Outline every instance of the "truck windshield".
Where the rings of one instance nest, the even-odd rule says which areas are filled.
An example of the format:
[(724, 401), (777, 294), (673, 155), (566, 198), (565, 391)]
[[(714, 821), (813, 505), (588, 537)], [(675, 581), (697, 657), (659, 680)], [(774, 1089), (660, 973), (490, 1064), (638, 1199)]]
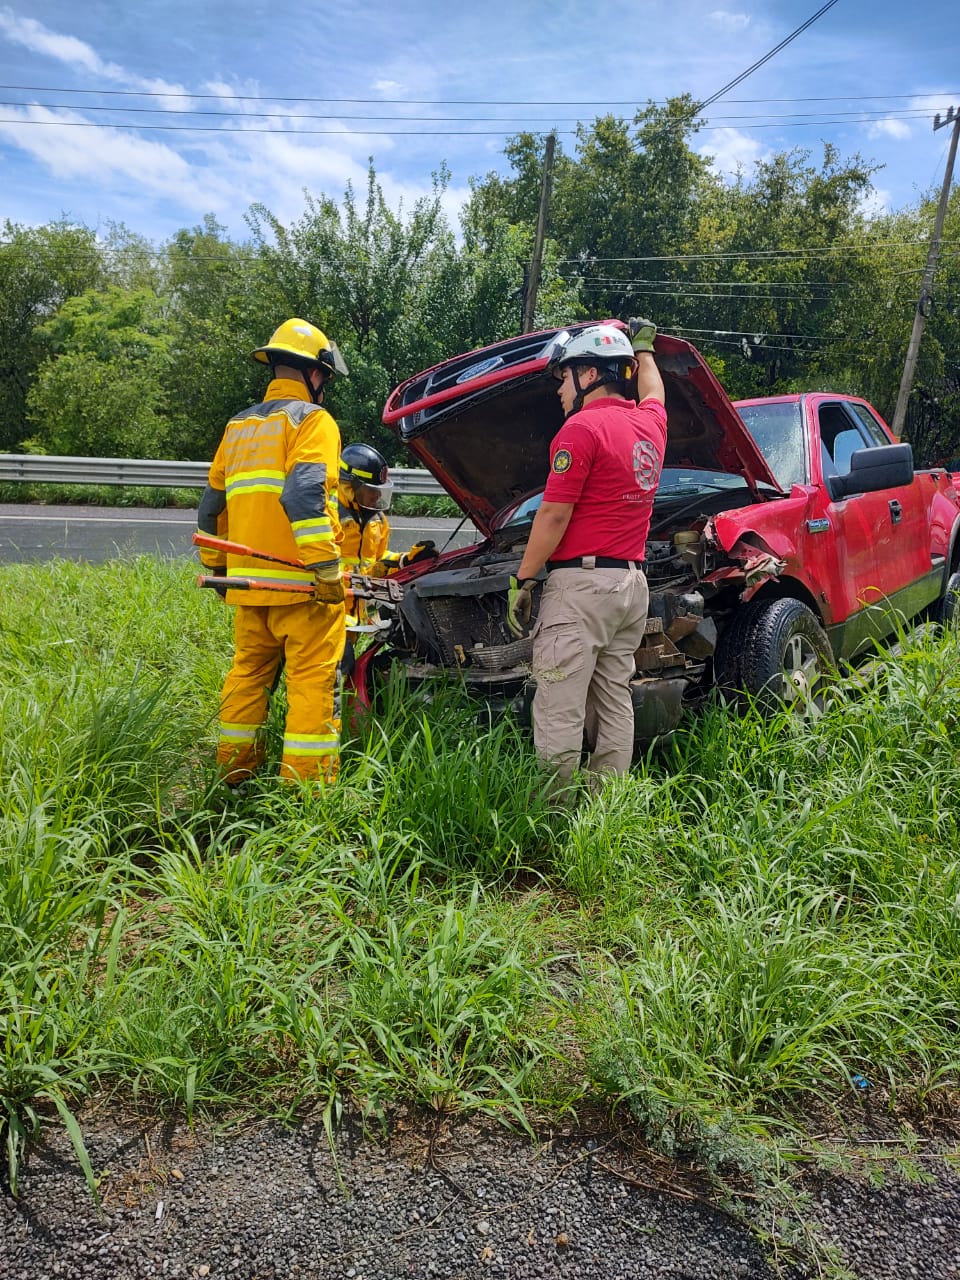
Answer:
[[(662, 498), (672, 502), (678, 499), (693, 498), (707, 494), (747, 488), (746, 480), (741, 475), (697, 468), (664, 467), (662, 472), (656, 495), (658, 503)], [(504, 531), (514, 530), (531, 522), (543, 499), (541, 492), (529, 496), (517, 505), (506, 517), (498, 519), (497, 528)]]
[(764, 457), (783, 491), (788, 492), (794, 484), (804, 484), (807, 479), (801, 409), (799, 402), (770, 402), (758, 404), (735, 404), (736, 409)]

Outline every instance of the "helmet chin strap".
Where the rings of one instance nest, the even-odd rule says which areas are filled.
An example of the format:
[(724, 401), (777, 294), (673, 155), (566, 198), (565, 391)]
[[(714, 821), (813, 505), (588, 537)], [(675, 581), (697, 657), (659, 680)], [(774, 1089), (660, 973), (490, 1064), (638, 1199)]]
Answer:
[(590, 392), (610, 383), (616, 383), (619, 379), (609, 371), (601, 367), (594, 366), (598, 377), (586, 388), (581, 386), (578, 376), (578, 366), (571, 365), (571, 377), (577, 393), (570, 411), (566, 416), (578, 412), (583, 406), (585, 396)]
[(571, 371), (571, 378), (576, 391), (576, 395), (569, 414), (568, 415), (578, 412), (582, 409), (585, 395), (590, 388), (583, 388), (580, 383), (578, 375), (578, 367), (572, 364)]

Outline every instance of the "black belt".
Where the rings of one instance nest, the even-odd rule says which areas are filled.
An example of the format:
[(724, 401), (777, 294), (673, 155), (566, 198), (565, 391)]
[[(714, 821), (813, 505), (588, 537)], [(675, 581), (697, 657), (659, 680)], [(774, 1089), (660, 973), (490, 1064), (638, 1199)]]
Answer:
[(644, 561), (640, 560), (630, 560), (598, 556), (586, 556), (569, 559), (547, 561), (546, 568), (548, 572), (559, 569), (570, 568), (619, 568), (642, 569)]

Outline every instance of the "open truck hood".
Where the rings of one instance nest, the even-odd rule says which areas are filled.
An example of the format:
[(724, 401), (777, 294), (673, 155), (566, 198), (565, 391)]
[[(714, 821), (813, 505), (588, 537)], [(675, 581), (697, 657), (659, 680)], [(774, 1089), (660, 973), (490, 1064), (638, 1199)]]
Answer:
[[(564, 420), (552, 373), (548, 371), (549, 354), (560, 335), (582, 331), (596, 320), (509, 339), (444, 362), (403, 382), (389, 397), (382, 420), (433, 475), (487, 537), (496, 526), (498, 513), (544, 488), (549, 468), (549, 446)], [(738, 414), (699, 352), (684, 340), (661, 334), (655, 340), (655, 357), (665, 385), (668, 428), (665, 467), (691, 467), (739, 474), (754, 493), (760, 483), (778, 490), (777, 482)], [(620, 321), (604, 321), (625, 329)]]

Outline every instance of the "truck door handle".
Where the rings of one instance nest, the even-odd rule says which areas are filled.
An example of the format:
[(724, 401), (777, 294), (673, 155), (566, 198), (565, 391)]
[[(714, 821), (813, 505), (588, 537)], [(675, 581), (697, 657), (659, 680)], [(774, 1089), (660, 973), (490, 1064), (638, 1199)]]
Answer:
[(902, 507), (899, 501), (894, 499), (889, 501), (888, 505), (893, 525), (898, 524), (902, 518)]

